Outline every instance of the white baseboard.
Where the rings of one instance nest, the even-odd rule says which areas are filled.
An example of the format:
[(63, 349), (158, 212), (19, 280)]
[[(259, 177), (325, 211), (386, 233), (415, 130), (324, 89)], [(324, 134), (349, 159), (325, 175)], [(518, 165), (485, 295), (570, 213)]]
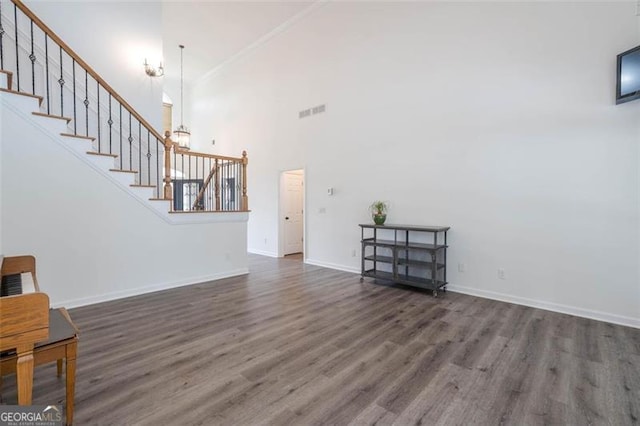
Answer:
[(269, 251), (267, 251), (256, 249), (248, 248), (247, 251), (248, 253), (266, 256), (274, 258), (278, 258), (279, 257), (277, 253)]
[(311, 259), (306, 259), (305, 262), (307, 264), (338, 270), (351, 273), (360, 274), (360, 269), (332, 263), (319, 261)]
[(635, 318), (575, 307), (556, 303), (537, 300), (490, 291), (477, 289), (469, 287), (447, 284), (447, 290), (450, 291), (505, 302), (537, 308), (550, 311), (582, 317), (640, 329), (640, 318)]
[(248, 274), (249, 272), (247, 268), (239, 269), (211, 275), (191, 278), (175, 282), (170, 282), (132, 289), (113, 292), (99, 295), (76, 299), (72, 299), (64, 301), (52, 303), (52, 307), (59, 307), (72, 308), (110, 301), (123, 298), (140, 295), (153, 292), (212, 281)]

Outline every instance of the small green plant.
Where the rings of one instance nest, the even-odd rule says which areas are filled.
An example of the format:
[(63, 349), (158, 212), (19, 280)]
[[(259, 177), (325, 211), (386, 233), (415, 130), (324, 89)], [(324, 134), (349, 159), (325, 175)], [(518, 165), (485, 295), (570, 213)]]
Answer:
[(374, 222), (375, 224), (379, 225), (383, 225), (386, 220), (386, 213), (389, 206), (383, 201), (376, 201), (371, 204), (370, 208)]
[(383, 201), (376, 201), (372, 203), (370, 207), (372, 214), (377, 215), (381, 215), (386, 214), (388, 207), (388, 205)]

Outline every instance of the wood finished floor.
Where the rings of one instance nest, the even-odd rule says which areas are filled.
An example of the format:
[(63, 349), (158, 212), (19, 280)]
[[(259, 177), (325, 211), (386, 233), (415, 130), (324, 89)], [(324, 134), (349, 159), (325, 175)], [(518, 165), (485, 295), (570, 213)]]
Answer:
[[(76, 425), (243, 425), (264, 424), (287, 425), (375, 425), (564, 424), (579, 425), (596, 424), (629, 425), (640, 423), (640, 330), (520, 306), (451, 293), (435, 299), (425, 293), (373, 284), (369, 279), (361, 285), (356, 275), (302, 264), (299, 260), (250, 256), (250, 275), (150, 294), (71, 310), (71, 315), (81, 330), (76, 389)], [(54, 364), (36, 369), (33, 404), (64, 403), (64, 381), (56, 378)], [(3, 403), (15, 403), (15, 378), (6, 378)]]

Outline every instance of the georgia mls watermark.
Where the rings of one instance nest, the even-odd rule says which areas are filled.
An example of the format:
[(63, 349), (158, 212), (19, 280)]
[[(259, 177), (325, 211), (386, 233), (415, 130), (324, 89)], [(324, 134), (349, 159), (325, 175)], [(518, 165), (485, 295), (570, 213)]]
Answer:
[(27, 406), (9, 405), (0, 405), (0, 426), (63, 426), (61, 406), (55, 405), (42, 406), (36, 405)]

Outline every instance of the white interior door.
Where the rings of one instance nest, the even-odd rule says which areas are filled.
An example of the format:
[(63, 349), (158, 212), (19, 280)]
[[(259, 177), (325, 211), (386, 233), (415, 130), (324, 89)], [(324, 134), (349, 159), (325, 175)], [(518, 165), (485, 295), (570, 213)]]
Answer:
[(303, 194), (304, 178), (301, 170), (300, 172), (288, 172), (284, 173), (283, 209), (284, 221), (284, 255), (303, 252)]

